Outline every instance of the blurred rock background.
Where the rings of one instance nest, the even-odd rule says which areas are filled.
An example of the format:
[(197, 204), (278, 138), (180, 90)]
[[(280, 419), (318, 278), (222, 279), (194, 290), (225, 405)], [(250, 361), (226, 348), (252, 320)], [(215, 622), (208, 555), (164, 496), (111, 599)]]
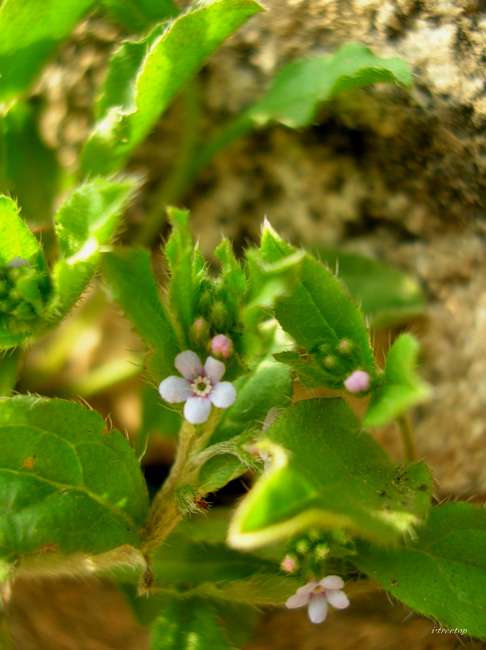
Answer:
[[(324, 107), (312, 128), (295, 131), (276, 125), (235, 142), (202, 172), (180, 203), (192, 211), (192, 229), (209, 257), (222, 232), (232, 239), (238, 252), (247, 241), (257, 241), (263, 216), (294, 244), (342, 247), (385, 261), (419, 278), (427, 299), (426, 317), (406, 326), (420, 337), (423, 348), (423, 374), (433, 387), (433, 399), (412, 413), (419, 457), (428, 463), (437, 479), (438, 498), (453, 496), (484, 503), (486, 496), (486, 211), (486, 5), (480, 0), (266, 0), (267, 11), (253, 18), (212, 58), (196, 82), (203, 133), (208, 134), (260, 97), (282, 65), (295, 59), (333, 52), (349, 41), (367, 45), (379, 56), (402, 56), (413, 70), (415, 81), (412, 91), (383, 85), (347, 93)], [(130, 612), (108, 584), (85, 580), (76, 583), (18, 585), (13, 598), (12, 615), (18, 650), (148, 648), (146, 634), (132, 621)], [(354, 648), (457, 648), (463, 641), (453, 636), (431, 634), (433, 623), (407, 613), (380, 596), (357, 599), (351, 608), (316, 628), (307, 621), (305, 612), (276, 612), (263, 622), (248, 650)], [(79, 150), (92, 117), (93, 98), (102, 79), (108, 55), (120, 35), (115, 28), (94, 18), (82, 24), (41, 78), (35, 92), (43, 103), (43, 129), (46, 142), (60, 149), (62, 163), (75, 172)], [(172, 170), (181, 132), (179, 118), (184, 104), (177, 102), (131, 162), (131, 169), (147, 176), (146, 186), (130, 212), (127, 239), (160, 195), (159, 188)], [(81, 375), (97, 363), (141, 347), (115, 310), (97, 324), (60, 373), (67, 379)], [(138, 379), (89, 402), (123, 430), (135, 431), (139, 425)], [(393, 453), (398, 455), (393, 429), (377, 433)], [(170, 457), (170, 448), (158, 451)], [(465, 641), (469, 647), (486, 647)]]

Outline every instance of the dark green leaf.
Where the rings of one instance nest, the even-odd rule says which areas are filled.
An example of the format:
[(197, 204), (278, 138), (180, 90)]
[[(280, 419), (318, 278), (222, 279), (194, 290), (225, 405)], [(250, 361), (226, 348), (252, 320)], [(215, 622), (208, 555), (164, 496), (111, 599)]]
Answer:
[(2, 73), (0, 80), (0, 101), (7, 102), (27, 90), (39, 71), (87, 11), (93, 4), (94, 0), (77, 0), (71, 3), (64, 0), (41, 1), (37, 0), (4, 0), (0, 10), (0, 32), (2, 36), (0, 43), (0, 69)]
[(452, 502), (441, 507), (432, 508), (425, 524), (417, 530), (418, 537), (405, 544), (390, 549), (360, 541), (357, 546), (358, 553), (354, 560), (359, 567), (378, 582), (394, 596), (416, 611), (436, 619), (449, 628), (464, 630), (463, 634), (486, 639), (486, 510), (464, 503)]
[(146, 137), (182, 86), (192, 77), (218, 47), (249, 18), (262, 9), (254, 0), (216, 0), (209, 4), (193, 8), (175, 20), (165, 34), (153, 43), (141, 65), (135, 82), (134, 103), (132, 107), (113, 110), (98, 123), (85, 148), (83, 156), (83, 167), (85, 172), (108, 173), (119, 170), (134, 150)]
[(187, 599), (173, 598), (167, 605), (161, 616), (156, 619), (151, 629), (151, 641), (150, 650), (206, 650), (210, 648), (216, 650), (231, 650), (228, 640), (216, 617), (208, 603), (196, 598)]
[(0, 191), (7, 191), (16, 197), (24, 212), (25, 218), (32, 222), (46, 222), (51, 219), (53, 203), (60, 185), (61, 170), (54, 151), (48, 148), (40, 138), (36, 114), (28, 104), (19, 102), (13, 105), (4, 117), (5, 149), (4, 153), (5, 179), (3, 184), (0, 180)]
[(430, 473), (423, 463), (396, 465), (390, 461), (381, 447), (367, 434), (360, 431), (360, 422), (343, 399), (319, 399), (299, 402), (282, 413), (257, 445), (273, 457), (272, 463), (240, 505), (230, 528), (229, 541), (234, 547), (251, 548), (284, 538), (312, 527), (344, 528), (365, 537), (377, 540), (393, 540), (414, 527), (425, 515), (428, 509), (432, 487)]
[(177, 15), (178, 11), (172, 0), (99, 0), (99, 4), (124, 27), (131, 32), (137, 32), (149, 29), (152, 25)]
[[(321, 385), (331, 388), (341, 388), (344, 380), (355, 370), (363, 370), (374, 376), (374, 361), (370, 343), (369, 333), (363, 321), (363, 317), (357, 306), (353, 303), (336, 277), (323, 265), (309, 254), (304, 254), (301, 262), (299, 279), (291, 291), (278, 299), (275, 310), (276, 317), (284, 330), (290, 334), (300, 346), (306, 349), (310, 356), (309, 363), (317, 366), (323, 381)], [(260, 250), (263, 257), (268, 260), (289, 259), (294, 254), (294, 249), (284, 242), (267, 223), (264, 228)], [(298, 361), (294, 367), (298, 373), (299, 367)], [(290, 359), (286, 357), (285, 362), (289, 363)]]
[(157, 382), (174, 373), (174, 360), (180, 349), (177, 337), (172, 323), (161, 301), (158, 288), (151, 267), (150, 253), (144, 250), (130, 249), (120, 249), (103, 255), (102, 262), (102, 270), (114, 297), (120, 304), (124, 312), (134, 325), (135, 329), (153, 353), (149, 360), (150, 369)]
[(223, 412), (221, 419), (210, 440), (210, 444), (215, 444), (227, 440), (241, 433), (249, 427), (256, 428), (257, 432), (261, 431), (265, 418), (271, 408), (284, 409), (291, 403), (292, 391), (292, 379), (290, 370), (277, 363), (272, 359), (267, 358), (262, 361), (253, 371), (234, 382), (237, 392), (237, 397), (235, 403)]
[(148, 501), (143, 477), (128, 441), (117, 431), (107, 429), (104, 420), (95, 412), (71, 402), (19, 396), (0, 401), (0, 444), (2, 451), (0, 459), (0, 556), (9, 561), (19, 559), (21, 564), (30, 558), (42, 565), (43, 549), (48, 548), (47, 559), (51, 556), (79, 553), (100, 554), (123, 545), (139, 546), (139, 529), (145, 521), (148, 511)]
[(327, 264), (330, 269), (336, 269), (336, 274), (342, 281), (348, 290), (353, 301), (360, 305), (361, 310), (368, 320), (371, 327), (377, 328), (394, 325), (420, 316), (424, 310), (424, 297), (418, 282), (413, 278), (390, 266), (376, 260), (372, 260), (357, 254), (328, 249), (319, 248), (314, 251), (317, 257)]
[(363, 420), (364, 426), (379, 426), (393, 420), (407, 409), (427, 399), (430, 395), (429, 386), (421, 379), (416, 370), (418, 357), (420, 350), (418, 342), (411, 334), (403, 334), (396, 339), (388, 353), (384, 374), (381, 379), (382, 383), (373, 394), (366, 414)]

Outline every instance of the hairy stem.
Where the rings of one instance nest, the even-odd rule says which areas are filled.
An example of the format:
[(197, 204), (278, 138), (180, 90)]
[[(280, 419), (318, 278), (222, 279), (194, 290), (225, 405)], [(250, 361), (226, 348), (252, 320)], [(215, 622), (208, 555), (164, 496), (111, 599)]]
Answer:
[(404, 450), (404, 457), (406, 461), (415, 461), (417, 456), (415, 442), (412, 429), (408, 418), (405, 414), (397, 418), (397, 420)]

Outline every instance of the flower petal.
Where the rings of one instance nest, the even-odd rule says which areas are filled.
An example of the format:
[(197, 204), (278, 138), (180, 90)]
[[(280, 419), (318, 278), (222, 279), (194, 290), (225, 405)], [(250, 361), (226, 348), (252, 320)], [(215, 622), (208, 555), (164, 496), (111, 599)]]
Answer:
[(312, 592), (314, 590), (318, 583), (315, 581), (310, 581), (305, 585), (297, 589), (297, 594), (308, 594)]
[(309, 602), (309, 595), (297, 594), (292, 595), (294, 596), (289, 597), (285, 604), (288, 609), (300, 608), (306, 606)]
[(200, 424), (206, 422), (210, 414), (211, 408), (211, 403), (207, 398), (201, 397), (189, 397), (185, 404), (183, 413), (186, 420), (192, 424)]
[(320, 624), (326, 619), (328, 608), (326, 597), (322, 592), (317, 594), (313, 594), (310, 601), (308, 609), (308, 615), (311, 622), (315, 624)]
[(320, 580), (318, 584), (325, 589), (341, 589), (345, 586), (342, 578), (336, 575), (329, 575)]
[(187, 350), (176, 356), (174, 363), (177, 370), (182, 374), (184, 378), (192, 380), (198, 376), (201, 375), (203, 368), (199, 358), (195, 352)]
[(337, 609), (344, 609), (349, 606), (350, 602), (348, 598), (344, 592), (340, 590), (330, 590), (325, 593), (327, 598), (330, 605)]
[(170, 403), (182, 402), (188, 399), (188, 398), (192, 393), (191, 387), (186, 380), (180, 377), (170, 376), (162, 381), (159, 387), (159, 393), (164, 400)]
[(208, 357), (204, 365), (204, 368), (206, 375), (210, 380), (212, 384), (218, 383), (224, 374), (225, 370), (225, 364), (218, 360), (212, 357)]
[(229, 382), (218, 382), (209, 395), (210, 401), (218, 408), (227, 408), (234, 403), (236, 398), (237, 392), (233, 385)]

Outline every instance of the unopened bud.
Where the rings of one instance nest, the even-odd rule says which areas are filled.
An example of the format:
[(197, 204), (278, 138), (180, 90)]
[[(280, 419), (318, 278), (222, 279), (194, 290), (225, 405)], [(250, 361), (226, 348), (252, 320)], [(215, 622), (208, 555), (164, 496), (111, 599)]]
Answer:
[(360, 370), (356, 370), (343, 382), (345, 387), (349, 392), (354, 394), (363, 392), (369, 390), (371, 384), (371, 380), (370, 376), (367, 372)]
[(217, 334), (211, 341), (211, 355), (217, 358), (221, 357), (225, 359), (229, 358), (233, 351), (233, 344), (232, 340), (223, 334)]
[(284, 559), (281, 564), (281, 568), (285, 571), (290, 572), (294, 571), (297, 565), (297, 558), (288, 554), (287, 553)]

